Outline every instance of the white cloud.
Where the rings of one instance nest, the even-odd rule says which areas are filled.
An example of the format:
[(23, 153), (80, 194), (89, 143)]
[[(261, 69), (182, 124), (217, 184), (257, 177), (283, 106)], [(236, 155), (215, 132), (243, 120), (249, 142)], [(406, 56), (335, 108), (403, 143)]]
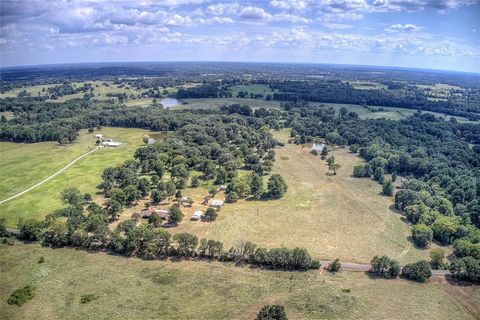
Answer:
[(224, 14), (230, 15), (238, 13), (240, 6), (238, 3), (234, 2), (235, 3), (220, 3), (212, 5), (209, 5), (206, 10), (209, 13), (215, 15), (226, 15)]
[(306, 9), (309, 1), (297, 0), (273, 0), (268, 4), (273, 7), (281, 9), (288, 9), (301, 11)]
[(413, 24), (393, 24), (395, 25), (391, 25), (385, 29), (386, 31), (393, 32), (402, 32), (402, 31), (406, 32), (410, 32), (419, 31), (421, 28)]
[(242, 8), (239, 14), (242, 19), (251, 20), (262, 20), (271, 18), (271, 15), (262, 8), (252, 6), (249, 6)]

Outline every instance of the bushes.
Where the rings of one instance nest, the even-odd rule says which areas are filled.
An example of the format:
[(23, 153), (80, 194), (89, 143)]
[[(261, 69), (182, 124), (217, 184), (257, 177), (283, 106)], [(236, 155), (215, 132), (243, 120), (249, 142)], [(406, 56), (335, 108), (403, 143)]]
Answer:
[(432, 274), (431, 272), (430, 265), (427, 261), (423, 260), (417, 262), (409, 264), (403, 267), (402, 272), (402, 276), (403, 276), (408, 279), (424, 283), (428, 280)]
[(43, 225), (43, 223), (32, 219), (25, 220), (21, 219), (18, 223), (19, 235), (20, 240), (35, 241), (39, 240), (42, 233)]
[(85, 304), (97, 299), (98, 297), (97, 295), (93, 294), (83, 294), (80, 299), (80, 303)]
[(332, 273), (337, 272), (340, 268), (341, 266), (340, 259), (337, 258), (333, 261), (331, 262), (327, 268), (327, 271), (332, 272)]
[(207, 221), (215, 221), (218, 215), (218, 211), (213, 208), (208, 208), (205, 213), (204, 218)]
[(256, 320), (288, 320), (285, 310), (283, 306), (279, 305), (265, 305), (260, 311), (257, 315)]
[(423, 224), (417, 224), (419, 225), (414, 225), (412, 228), (412, 236), (413, 240), (418, 247), (423, 248), (428, 247), (433, 237), (433, 232), (431, 228)]
[(26, 302), (34, 297), (35, 291), (36, 288), (32, 286), (28, 285), (28, 286), (15, 290), (10, 296), (7, 301), (8, 304), (13, 305), (21, 306)]
[(380, 256), (375, 256), (371, 261), (371, 267), (369, 271), (370, 272), (380, 277), (388, 279), (389, 278), (396, 278), (400, 273), (400, 266), (397, 261), (386, 256), (378, 257)]
[(450, 265), (450, 271), (453, 277), (457, 279), (464, 280), (468, 280), (474, 282), (480, 282), (480, 260), (475, 259), (472, 257), (465, 257), (459, 259), (453, 260)]
[(268, 186), (268, 194), (270, 198), (277, 199), (282, 198), (283, 196), (286, 192), (288, 188), (288, 187), (281, 175), (277, 174), (272, 174), (268, 181), (267, 188)]

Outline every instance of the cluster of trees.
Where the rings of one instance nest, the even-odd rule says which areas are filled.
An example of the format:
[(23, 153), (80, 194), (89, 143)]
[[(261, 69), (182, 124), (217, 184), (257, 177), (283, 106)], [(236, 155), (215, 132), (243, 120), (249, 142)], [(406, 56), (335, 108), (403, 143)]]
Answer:
[(33, 220), (20, 221), (18, 225), (19, 231), (18, 237), (23, 240), (32, 241), (39, 241), (45, 246), (58, 247), (69, 246), (87, 249), (105, 250), (127, 256), (135, 256), (146, 259), (162, 259), (174, 256), (184, 258), (201, 258), (239, 263), (244, 263), (272, 269), (299, 270), (318, 269), (320, 265), (319, 261), (312, 259), (307, 250), (302, 248), (275, 248), (268, 250), (250, 242), (239, 242), (228, 250), (224, 250), (223, 243), (209, 239), (199, 239), (194, 235), (187, 233), (179, 233), (172, 236), (167, 230), (149, 225), (138, 225), (132, 220), (120, 222), (113, 231), (108, 228), (108, 218), (105, 212), (98, 206), (93, 203), (83, 204), (72, 202), (71, 206), (56, 211), (41, 222)]
[(285, 194), (288, 188), (287, 184), (281, 175), (274, 173), (269, 177), (266, 190), (265, 188), (262, 176), (254, 172), (254, 173), (240, 177), (235, 177), (227, 187), (226, 192), (226, 202), (236, 202), (237, 200), (245, 198), (250, 195), (255, 198), (260, 199), (260, 198), (267, 199), (267, 198), (274, 199), (279, 199)]
[(371, 261), (371, 267), (369, 272), (376, 275), (376, 276), (388, 279), (397, 277), (400, 275), (407, 279), (419, 282), (426, 282), (432, 275), (431, 271), (431, 267), (430, 263), (424, 260), (419, 261), (414, 263), (407, 264), (401, 269), (400, 265), (397, 260), (392, 259), (387, 256), (375, 256)]

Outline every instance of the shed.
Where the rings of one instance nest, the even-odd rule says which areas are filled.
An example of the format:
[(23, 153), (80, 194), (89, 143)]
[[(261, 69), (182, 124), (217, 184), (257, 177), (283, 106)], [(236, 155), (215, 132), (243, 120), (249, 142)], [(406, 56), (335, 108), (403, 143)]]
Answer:
[(95, 137), (99, 139), (103, 138), (103, 135), (101, 134), (96, 134)]
[(158, 209), (153, 212), (158, 215), (161, 219), (167, 219), (169, 215), (169, 211), (167, 210)]
[(214, 208), (221, 207), (224, 203), (224, 201), (216, 199), (215, 201), (215, 199), (211, 201), (210, 206), (211, 207), (216, 207)]
[(227, 187), (227, 185), (221, 185), (219, 189), (222, 191), (226, 191)]
[(314, 150), (318, 152), (319, 153), (321, 153), (323, 150), (325, 146), (322, 142), (322, 144), (316, 144), (314, 143), (311, 148), (311, 151), (315, 151)]
[(197, 220), (201, 219), (202, 215), (203, 217), (203, 212), (200, 210), (196, 210), (193, 214), (191, 218), (191, 220)]
[(112, 141), (105, 141), (101, 143), (103, 144), (101, 145), (108, 147), (117, 147), (121, 145), (121, 143), (120, 142)]

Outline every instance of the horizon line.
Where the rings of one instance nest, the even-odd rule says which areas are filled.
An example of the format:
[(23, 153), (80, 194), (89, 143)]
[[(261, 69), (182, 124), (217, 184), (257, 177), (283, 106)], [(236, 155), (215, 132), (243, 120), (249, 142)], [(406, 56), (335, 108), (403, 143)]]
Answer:
[(53, 63), (29, 64), (22, 65), (0, 66), (0, 70), (16, 69), (53, 66), (72, 65), (99, 64), (125, 64), (148, 63), (181, 63), (179, 62), (188, 63), (227, 63), (262, 64), (277, 64), (306, 65), (316, 65), (339, 66), (350, 66), (374, 68), (403, 69), (408, 70), (431, 71), (437, 72), (458, 73), (477, 75), (480, 75), (480, 71), (470, 71), (446, 69), (432, 68), (410, 67), (390, 65), (373, 65), (355, 64), (339, 63), (317, 62), (305, 62), (267, 61), (239, 61), (217, 60), (147, 60), (143, 61), (95, 61), (75, 62)]

